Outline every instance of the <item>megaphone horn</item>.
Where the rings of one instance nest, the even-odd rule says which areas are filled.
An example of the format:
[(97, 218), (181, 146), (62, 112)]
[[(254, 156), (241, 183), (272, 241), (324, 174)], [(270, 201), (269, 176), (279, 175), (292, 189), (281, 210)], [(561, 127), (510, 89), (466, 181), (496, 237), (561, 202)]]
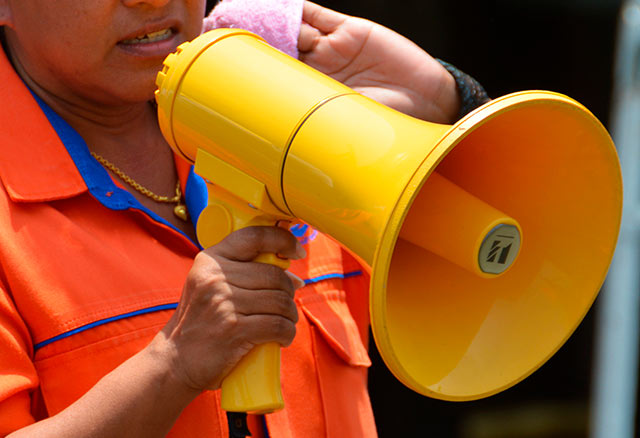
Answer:
[[(372, 332), (384, 361), (399, 380), (421, 394), (445, 400), (470, 400), (488, 396), (516, 384), (544, 363), (571, 335), (590, 307), (604, 279), (614, 250), (621, 218), (622, 184), (616, 151), (606, 130), (586, 108), (564, 95), (542, 91), (525, 91), (494, 99), (451, 126), (420, 121), (379, 104), (266, 45), (259, 37), (243, 30), (216, 30), (180, 47), (178, 53), (167, 58), (158, 79), (157, 103), (162, 131), (174, 150), (196, 164), (196, 171), (216, 186), (210, 222), (202, 228), (223, 228), (223, 232), (205, 239), (214, 243), (235, 228), (233, 216), (258, 217), (274, 222), (279, 218), (299, 218), (341, 243), (371, 271), (370, 304)], [(240, 401), (223, 406), (227, 410), (266, 411), (280, 406)]]

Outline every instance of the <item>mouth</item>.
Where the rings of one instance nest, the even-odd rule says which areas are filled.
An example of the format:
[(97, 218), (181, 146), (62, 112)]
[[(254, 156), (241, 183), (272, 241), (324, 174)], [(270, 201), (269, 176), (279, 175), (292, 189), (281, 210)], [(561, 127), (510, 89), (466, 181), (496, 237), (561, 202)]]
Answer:
[(132, 38), (128, 38), (121, 41), (120, 40), (120, 44), (125, 45), (131, 45), (146, 44), (164, 41), (169, 39), (177, 32), (172, 28), (166, 28), (160, 30), (142, 34), (136, 36)]

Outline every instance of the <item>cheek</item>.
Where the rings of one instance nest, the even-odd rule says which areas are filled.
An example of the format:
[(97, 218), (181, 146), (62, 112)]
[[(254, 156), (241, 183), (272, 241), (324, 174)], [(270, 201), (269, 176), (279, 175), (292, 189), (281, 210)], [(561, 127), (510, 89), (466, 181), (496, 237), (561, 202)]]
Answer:
[[(23, 42), (25, 46), (30, 46), (30, 52), (39, 52), (41, 56), (62, 56), (61, 62), (65, 62), (69, 58), (86, 56), (101, 49), (98, 43), (103, 37), (98, 29), (106, 29), (110, 27), (104, 27), (104, 19), (100, 20), (96, 8), (91, 8), (86, 5), (100, 3), (87, 0), (58, 0), (54, 1), (46, 0), (44, 1), (24, 1), (23, 6), (18, 6), (13, 12), (15, 19), (15, 30), (19, 40)], [(93, 51), (90, 46), (94, 46)]]
[(96, 42), (96, 36), (85, 33), (78, 33), (78, 29), (62, 29), (56, 34), (56, 38), (52, 38), (47, 41), (42, 43), (39, 47), (39, 56), (43, 61), (48, 63), (51, 68), (54, 75), (56, 70), (59, 75), (68, 76), (82, 76), (97, 68), (104, 61), (104, 51), (102, 45)]
[(187, 29), (185, 29), (185, 34), (188, 40), (194, 39), (196, 37), (201, 34), (202, 28), (202, 24), (205, 12), (206, 5), (206, 1), (196, 0), (191, 1), (186, 1), (187, 10), (188, 16), (188, 22)]

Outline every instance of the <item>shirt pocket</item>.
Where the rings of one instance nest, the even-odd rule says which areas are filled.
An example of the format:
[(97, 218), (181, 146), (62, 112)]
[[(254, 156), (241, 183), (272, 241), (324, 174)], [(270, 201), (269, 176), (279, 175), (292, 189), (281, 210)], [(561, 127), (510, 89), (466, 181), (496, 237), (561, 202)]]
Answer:
[(322, 290), (314, 290), (315, 293), (309, 293), (298, 296), (296, 300), (307, 318), (315, 326), (322, 337), (335, 353), (349, 365), (356, 366), (369, 367), (371, 363), (366, 349), (360, 336), (358, 328), (347, 305), (345, 291), (329, 287)]
[(112, 322), (75, 334), (43, 348), (37, 352), (34, 363), (40, 380), (40, 389), (49, 415), (56, 414), (78, 399), (99, 381), (103, 377), (146, 346), (167, 321), (172, 312), (167, 310), (123, 320)]
[(358, 437), (376, 438), (376, 428), (367, 388), (367, 372), (371, 362), (354, 318), (347, 303), (347, 293), (356, 292), (350, 289), (345, 293), (342, 287), (342, 280), (329, 280), (316, 285), (310, 290), (300, 290), (300, 296), (296, 298), (304, 316), (309, 321), (316, 370), (327, 438)]

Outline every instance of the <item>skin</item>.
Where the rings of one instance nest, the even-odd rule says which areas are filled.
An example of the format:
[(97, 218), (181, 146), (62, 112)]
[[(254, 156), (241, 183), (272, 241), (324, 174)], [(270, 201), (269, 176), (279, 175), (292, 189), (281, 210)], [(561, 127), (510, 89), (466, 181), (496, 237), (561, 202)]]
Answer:
[(301, 60), (361, 93), (388, 106), (417, 118), (433, 122), (450, 124), (455, 121), (460, 106), (460, 102), (454, 79), (433, 57), (409, 40), (389, 29), (368, 20), (339, 13), (307, 1), (303, 9), (303, 19), (298, 45)]
[[(277, 342), (286, 347), (293, 341), (298, 314), (293, 299), (295, 290), (304, 285), (299, 278), (274, 266), (251, 262), (258, 254), (270, 251), (295, 260), (306, 256), (302, 247), (288, 231), (275, 227), (253, 227), (236, 231), (220, 243), (198, 254), (186, 279), (179, 307), (167, 324), (147, 347), (106, 376), (79, 400), (59, 414), (10, 434), (14, 437), (110, 437), (157, 437), (166, 435), (183, 408), (205, 389), (218, 389), (223, 378), (253, 346), (266, 342)], [(174, 158), (158, 127), (154, 109), (149, 102), (153, 96), (155, 76), (165, 56), (179, 44), (198, 36), (205, 7), (205, 0), (0, 0), (0, 25), (4, 25), (12, 63), (23, 80), (85, 139), (89, 148), (109, 160), (135, 180), (155, 193), (172, 195), (176, 181)], [(426, 52), (394, 32), (369, 21), (340, 14), (311, 3), (305, 4), (299, 43), (302, 60), (372, 98), (412, 115), (436, 122), (451, 122), (458, 110), (459, 100), (453, 79)], [(123, 46), (122, 41), (161, 26), (173, 28), (171, 43), (164, 53), (139, 52)], [(162, 205), (132, 191), (141, 203), (192, 236), (196, 235), (191, 225), (174, 218), (172, 206)]]

